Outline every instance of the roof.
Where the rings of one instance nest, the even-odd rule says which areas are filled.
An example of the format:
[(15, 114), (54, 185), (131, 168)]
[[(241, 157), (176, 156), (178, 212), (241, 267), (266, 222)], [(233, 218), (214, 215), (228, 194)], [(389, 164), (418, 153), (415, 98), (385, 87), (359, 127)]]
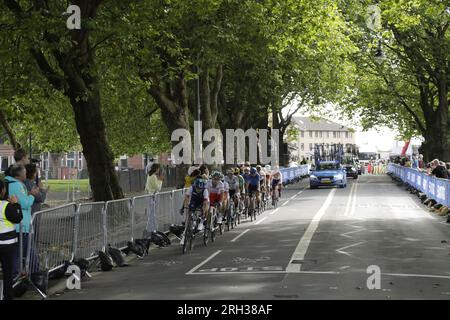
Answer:
[(301, 130), (310, 131), (349, 131), (349, 128), (342, 125), (326, 119), (320, 118), (316, 121), (314, 118), (314, 120), (309, 117), (293, 117), (293, 121), (299, 126)]

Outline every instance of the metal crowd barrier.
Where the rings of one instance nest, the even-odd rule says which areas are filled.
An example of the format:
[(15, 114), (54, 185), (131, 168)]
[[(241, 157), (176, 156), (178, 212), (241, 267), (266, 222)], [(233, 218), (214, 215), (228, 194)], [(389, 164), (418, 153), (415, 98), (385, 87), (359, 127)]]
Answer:
[(296, 179), (300, 177), (304, 177), (309, 175), (309, 170), (310, 166), (308, 165), (301, 165), (303, 166), (288, 168), (284, 168), (280, 169), (280, 171), (282, 175), (283, 183), (287, 184), (291, 183)]
[[(109, 245), (122, 249), (126, 247), (128, 241), (144, 237), (144, 230), (168, 232), (171, 224), (182, 224), (183, 217), (179, 212), (183, 205), (186, 189), (179, 189), (169, 192), (165, 192), (106, 202), (84, 203), (78, 205), (74, 203), (34, 213), (31, 222), (24, 268), (30, 280), (31, 274), (39, 272), (51, 272), (62, 267), (67, 263), (80, 258), (91, 259), (97, 256), (98, 251), (103, 250)], [(297, 178), (309, 175), (309, 165), (298, 167), (281, 169), (283, 180), (291, 183)]]
[(103, 216), (104, 212), (105, 202), (97, 202), (93, 203), (83, 203), (78, 206), (75, 219), (74, 242), (73, 255), (74, 259), (97, 257), (96, 253), (105, 246), (104, 239), (104, 232), (105, 228), (103, 224), (104, 220)]
[(426, 194), (428, 198), (434, 199), (438, 203), (450, 207), (450, 180), (446, 179), (442, 179), (431, 176), (412, 168), (403, 167), (399, 165), (390, 163), (387, 168), (387, 172), (392, 174), (406, 183), (410, 185), (416, 189)]

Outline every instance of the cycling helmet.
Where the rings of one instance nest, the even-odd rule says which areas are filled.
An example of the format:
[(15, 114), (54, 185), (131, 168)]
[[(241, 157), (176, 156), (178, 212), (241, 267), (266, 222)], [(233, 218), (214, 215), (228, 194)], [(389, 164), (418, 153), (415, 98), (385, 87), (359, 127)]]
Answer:
[(222, 175), (219, 171), (214, 171), (211, 176), (212, 179), (221, 179)]
[(257, 173), (257, 169), (254, 167), (253, 166), (250, 170), (250, 174), (255, 175)]
[(234, 171), (235, 174), (240, 174), (240, 168), (235, 168)]
[(234, 169), (229, 169), (225, 172), (228, 174), (233, 174), (234, 173)]
[(262, 166), (261, 165), (257, 165), (256, 167), (257, 171), (258, 169), (261, 170), (262, 170)]
[(205, 180), (201, 178), (197, 178), (194, 182), (194, 185), (196, 188), (203, 189), (206, 187), (206, 180)]
[(271, 170), (271, 166), (270, 165), (266, 165), (265, 167), (266, 171), (270, 171)]

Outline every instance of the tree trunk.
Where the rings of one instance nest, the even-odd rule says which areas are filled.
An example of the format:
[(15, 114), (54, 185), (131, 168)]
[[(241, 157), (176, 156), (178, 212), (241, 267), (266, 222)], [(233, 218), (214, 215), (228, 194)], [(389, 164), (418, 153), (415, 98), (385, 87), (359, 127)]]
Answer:
[(20, 148), (20, 144), (18, 143), (15, 135), (6, 117), (6, 115), (3, 110), (0, 110), (0, 122), (2, 126), (6, 132), (10, 141), (12, 147), (16, 150)]
[(86, 160), (89, 174), (90, 185), (93, 192), (93, 197), (95, 201), (105, 201), (122, 198), (123, 196), (113, 162), (114, 159), (106, 137), (105, 126), (101, 114), (99, 92), (94, 92), (88, 101), (77, 100), (77, 95), (72, 93), (70, 99), (75, 115), (76, 126), (83, 149), (83, 153)]

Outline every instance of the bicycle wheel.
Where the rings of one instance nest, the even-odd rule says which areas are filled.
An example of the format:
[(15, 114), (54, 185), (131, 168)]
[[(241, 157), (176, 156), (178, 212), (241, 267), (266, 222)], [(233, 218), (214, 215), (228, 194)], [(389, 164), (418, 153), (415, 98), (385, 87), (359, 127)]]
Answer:
[[(186, 222), (185, 233), (184, 238), (184, 242), (182, 248), (182, 253), (184, 254), (187, 252), (188, 242), (190, 243), (191, 242), (192, 234), (192, 219), (191, 215), (188, 215), (188, 218)], [(193, 248), (191, 247), (193, 246), (189, 245), (190, 248)]]
[(208, 228), (209, 230), (211, 241), (212, 242), (216, 241), (215, 240), (215, 226), (216, 214), (214, 210), (213, 214), (210, 215), (209, 228)]
[(231, 204), (227, 211), (226, 222), (227, 227), (227, 231), (230, 231), (230, 227), (232, 223), (232, 219)]

